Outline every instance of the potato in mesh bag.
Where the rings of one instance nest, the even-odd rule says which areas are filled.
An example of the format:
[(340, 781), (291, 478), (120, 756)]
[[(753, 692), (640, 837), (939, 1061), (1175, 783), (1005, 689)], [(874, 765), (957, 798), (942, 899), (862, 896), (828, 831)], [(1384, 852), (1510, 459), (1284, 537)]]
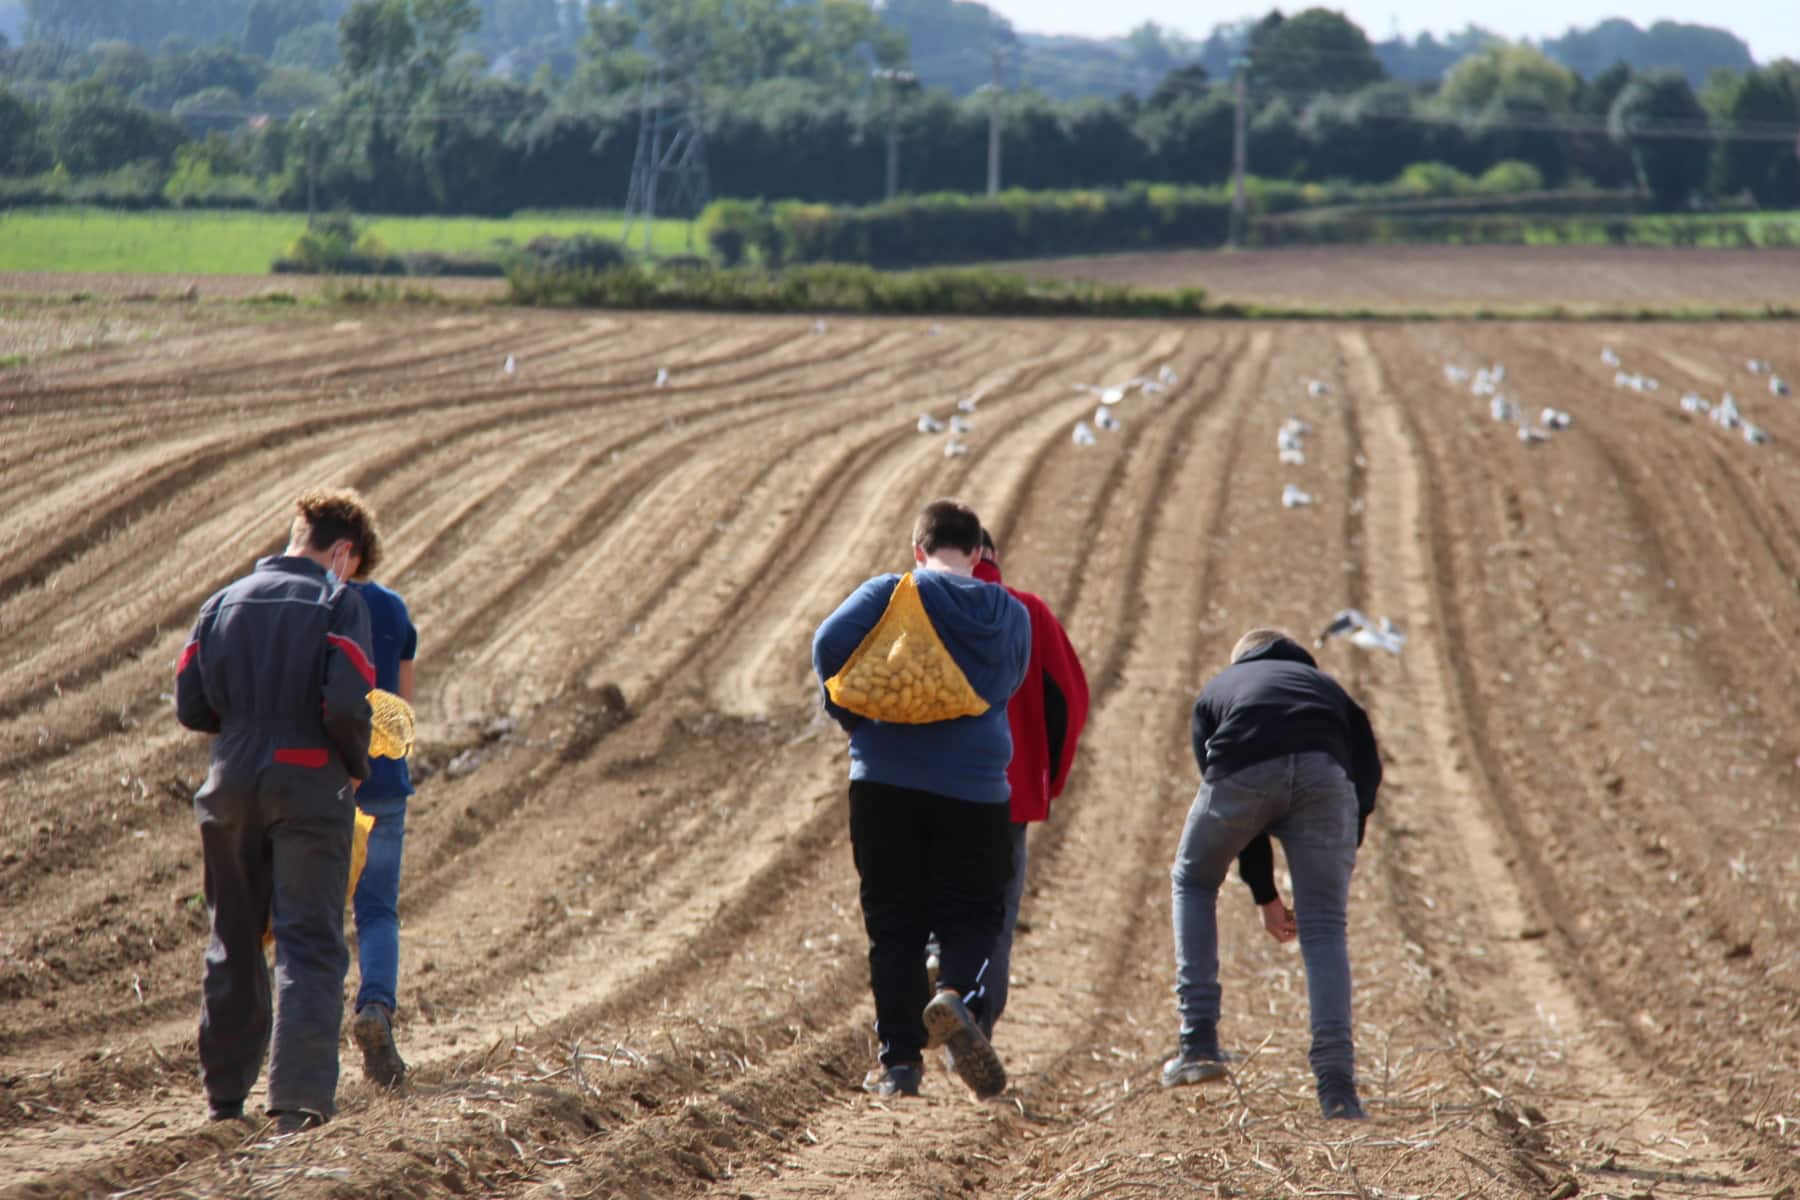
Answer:
[(407, 757), (411, 752), (414, 742), (415, 721), (412, 707), (399, 696), (381, 689), (373, 689), (366, 694), (372, 710), (372, 719), (369, 752), (370, 756), (398, 759)]
[(920, 724), (984, 714), (990, 706), (976, 693), (942, 641), (926, 613), (913, 574), (907, 573), (900, 578), (882, 616), (835, 676), (825, 682), (829, 696), (836, 705), (864, 717), (893, 723)]

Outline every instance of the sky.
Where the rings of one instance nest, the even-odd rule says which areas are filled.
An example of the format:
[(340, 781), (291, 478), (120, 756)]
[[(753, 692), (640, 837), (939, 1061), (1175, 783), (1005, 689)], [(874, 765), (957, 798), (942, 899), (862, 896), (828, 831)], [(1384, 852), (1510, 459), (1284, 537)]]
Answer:
[(1147, 19), (1193, 37), (1204, 37), (1216, 23), (1264, 14), (1272, 6), (1289, 13), (1316, 3), (1344, 12), (1375, 40), (1385, 39), (1396, 29), (1407, 38), (1426, 31), (1441, 35), (1473, 23), (1512, 38), (1558, 36), (1572, 26), (1587, 27), (1609, 17), (1626, 16), (1643, 28), (1660, 19), (1703, 24), (1726, 28), (1747, 42), (1759, 63), (1782, 57), (1800, 59), (1800, 23), (1793, 0), (1719, 0), (1658, 8), (1637, 3), (1623, 12), (1616, 0), (1465, 0), (1451, 4), (1433, 0), (1275, 0), (1213, 6), (1175, 0), (983, 0), (1022, 31), (1037, 33), (1071, 33), (1092, 36), (1119, 36)]

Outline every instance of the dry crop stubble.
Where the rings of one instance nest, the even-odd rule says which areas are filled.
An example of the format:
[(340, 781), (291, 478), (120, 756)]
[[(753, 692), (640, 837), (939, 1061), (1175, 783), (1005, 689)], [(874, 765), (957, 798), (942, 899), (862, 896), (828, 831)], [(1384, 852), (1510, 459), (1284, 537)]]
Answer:
[[(386, 315), (350, 329), (304, 320), (77, 358), (0, 379), (0, 435), (52, 456), (74, 481), (83, 451), (50, 428), (64, 399), (99, 464), (199, 432), (230, 452), (155, 500), (59, 519), (56, 503), (20, 546), (42, 575), (0, 597), (12, 663), (32, 647), (31, 670), (0, 677), (18, 736), (41, 711), (69, 746), (7, 777), (1, 1168), (17, 1195), (142, 1188), (142, 1195), (1299, 1191), (1542, 1194), (1574, 1175), (1592, 1189), (1654, 1183), (1658, 1194), (1765, 1194), (1788, 1182), (1796, 1104), (1778, 1038), (1793, 939), (1773, 764), (1734, 778), (1742, 746), (1777, 738), (1790, 710), (1725, 634), (1723, 607), (1789, 629), (1792, 413), (1758, 417), (1777, 437), (1698, 455), (1682, 439), (1716, 430), (1634, 418), (1624, 435), (1499, 445), (1475, 402), (1441, 383), (1444, 358), (1505, 358), (1521, 383), (1555, 379), (1560, 406), (1595, 437), (1640, 413), (1585, 364), (1595, 330), (1375, 329), (1364, 336), (1380, 385), (1356, 385), (1354, 339), (1326, 327), (506, 315), (503, 328)], [(247, 1131), (206, 1128), (190, 1073), (196, 929), (171, 894), (198, 885), (184, 798), (201, 746), (164, 726), (158, 661), (174, 655), (188, 616), (157, 629), (270, 541), (303, 470), (296, 449), (324, 451), (376, 499), (393, 532), (392, 580), (411, 598), (425, 634), (420, 711), (431, 772), (411, 820), (402, 1039), (418, 1067), (414, 1090), (374, 1096), (347, 1072), (344, 1115), (326, 1135), (260, 1149)], [(1012, 1008), (1000, 1031), (1012, 1106), (970, 1105), (938, 1072), (925, 1101), (886, 1112), (854, 1091), (871, 1049), (859, 925), (841, 813), (842, 750), (811, 718), (804, 643), (812, 625), (863, 575), (897, 565), (893, 544), (918, 503), (944, 490), (988, 512), (1007, 550), (1008, 580), (1056, 604), (1088, 660), (1100, 708), (1078, 777), (1054, 820), (1037, 834)], [(1232, 884), (1224, 898), (1227, 1000), (1246, 1053), (1237, 1088), (1220, 1096), (1154, 1089), (1154, 1065), (1171, 1040), (1166, 867), (1193, 784), (1184, 712), (1193, 689), (1253, 612), (1304, 626), (1348, 600), (1417, 611), (1395, 578), (1428, 580), (1432, 666), (1331, 654), (1384, 723), (1395, 789), (1372, 829), (1353, 914), (1365, 1087), (1378, 1121), (1356, 1131), (1311, 1118), (1304, 1070), (1304, 990), (1292, 954), (1265, 944)], [(1441, 824), (1448, 779), (1489, 754), (1518, 828), (1498, 803), (1465, 819), (1491, 821), (1492, 856), (1516, 857), (1527, 907), (1569, 902), (1536, 882), (1572, 870), (1545, 846), (1581, 845), (1596, 907), (1621, 922), (1619, 963), (1577, 919), (1534, 940), (1489, 927), (1498, 887)], [(1694, 708), (1761, 699), (1694, 756), (1696, 780), (1662, 786), (1654, 756), (1611, 765), (1632, 804), (1609, 793), (1601, 775), (1629, 730), (1679, 728)], [(1070, 446), (1066, 430), (1090, 405), (1064, 378), (1175, 363), (1183, 381), (1094, 448)], [(1755, 330), (1618, 331), (1627, 355), (1664, 353), (1726, 375)], [(1612, 998), (1687, 974), (1701, 1004), (1653, 1038), (1586, 1028), (1634, 1018)], [(1318, 431), (1308, 441), (1320, 505), (1286, 512), (1272, 430), (1291, 410)], [(1670, 655), (1672, 684), (1618, 697), (1609, 680), (1558, 661), (1582, 640), (1615, 658)], [(1535, 961), (1576, 1005), (1555, 1032), (1519, 1020), (1499, 995)], [(911, 431), (920, 409), (986, 390), (965, 459)], [(1685, 1092), (1676, 1101), (1607, 1127), (1600, 1117), (1672, 1068), (1645, 1051), (1666, 1045)], [(1674, 869), (1694, 904), (1677, 931), (1639, 901)], [(182, 569), (158, 557), (171, 538), (205, 536), (217, 548)], [(1683, 807), (1709, 786), (1729, 796), (1702, 836)], [(109, 619), (109, 594), (138, 571), (149, 600)], [(488, 757), (452, 778), (432, 739)], [(297, 448), (278, 431), (317, 415), (328, 434)], [(1494, 547), (1521, 544), (1544, 566), (1526, 580)], [(1441, 708), (1465, 713), (1440, 736), (1423, 717)], [(1706, 924), (1754, 921), (1715, 947)], [(1736, 1080), (1701, 1069), (1722, 1045)], [(1774, 822), (1730, 846), (1734, 822)], [(1338, 395), (1310, 398), (1304, 380), (1327, 378)]]

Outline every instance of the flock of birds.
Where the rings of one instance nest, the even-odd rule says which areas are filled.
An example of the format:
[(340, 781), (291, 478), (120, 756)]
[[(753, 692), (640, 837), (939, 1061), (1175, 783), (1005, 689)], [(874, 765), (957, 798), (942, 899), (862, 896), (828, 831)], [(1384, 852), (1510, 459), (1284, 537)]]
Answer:
[(1572, 427), (1573, 419), (1568, 412), (1548, 406), (1541, 408), (1534, 425), (1527, 411), (1507, 397), (1501, 390), (1506, 380), (1506, 368), (1502, 362), (1490, 366), (1471, 369), (1454, 364), (1445, 364), (1444, 379), (1454, 387), (1468, 383), (1472, 396), (1487, 398), (1490, 418), (1495, 422), (1515, 426), (1518, 440), (1528, 445), (1547, 441), (1554, 434)]
[[(1179, 381), (1179, 374), (1165, 363), (1154, 377), (1142, 376), (1114, 385), (1076, 384), (1073, 390), (1095, 395), (1100, 400), (1091, 418), (1077, 421), (1072, 434), (1075, 445), (1084, 447), (1097, 444), (1102, 434), (1120, 431), (1124, 427), (1114, 409), (1134, 392), (1146, 396), (1160, 394)], [(915, 427), (921, 435), (947, 434), (943, 452), (945, 457), (960, 457), (970, 452), (967, 438), (974, 430), (974, 416), (984, 393), (978, 392), (958, 401), (954, 413), (941, 418), (928, 411), (919, 414)]]
[[(1739, 434), (1746, 443), (1753, 446), (1767, 443), (1770, 437), (1762, 428), (1744, 418), (1733, 395), (1726, 391), (1717, 403), (1710, 402), (1696, 392), (1689, 391), (1677, 401), (1682, 412), (1692, 415), (1706, 417), (1722, 430)], [(1774, 372), (1767, 360), (1751, 359), (1744, 365), (1752, 375), (1766, 378), (1770, 396), (1785, 397), (1791, 395), (1790, 386)], [(1617, 369), (1614, 378), (1615, 385), (1643, 393), (1658, 391), (1658, 382), (1653, 378)], [(1609, 345), (1602, 350), (1602, 362), (1619, 369), (1621, 360)]]

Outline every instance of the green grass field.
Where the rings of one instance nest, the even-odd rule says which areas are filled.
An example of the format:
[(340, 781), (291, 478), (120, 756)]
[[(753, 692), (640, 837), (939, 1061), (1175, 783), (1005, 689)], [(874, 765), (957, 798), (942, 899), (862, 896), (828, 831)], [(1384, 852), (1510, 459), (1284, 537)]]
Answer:
[[(166, 274), (264, 274), (305, 227), (305, 215), (238, 211), (171, 211), (127, 212), (89, 208), (12, 209), (0, 213), (0, 272), (47, 271)], [(505, 219), (462, 217), (369, 217), (362, 225), (396, 254), (417, 251), (485, 253), (502, 237), (522, 244), (543, 233), (566, 236), (580, 231), (615, 238), (623, 231), (622, 217), (610, 212), (524, 212)], [(652, 249), (661, 256), (688, 253), (688, 226), (684, 222), (658, 221)], [(641, 248), (641, 228), (634, 234), (633, 249)], [(697, 231), (695, 245), (704, 248)]]

